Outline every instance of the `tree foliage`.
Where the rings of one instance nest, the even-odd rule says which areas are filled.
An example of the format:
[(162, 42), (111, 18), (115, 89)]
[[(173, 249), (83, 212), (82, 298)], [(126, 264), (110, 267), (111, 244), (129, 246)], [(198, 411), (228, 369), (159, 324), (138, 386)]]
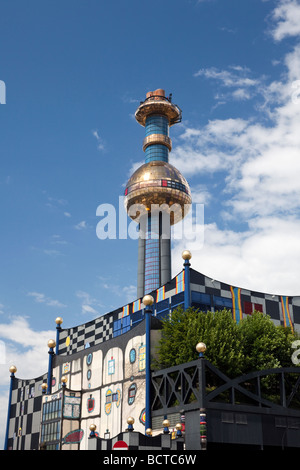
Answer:
[(269, 316), (259, 312), (255, 312), (241, 321), (238, 325), (232, 317), (231, 310), (226, 310), (215, 312), (203, 312), (190, 308), (185, 311), (180, 307), (172, 312), (171, 318), (163, 320), (162, 336), (158, 349), (158, 358), (153, 364), (155, 368), (163, 368), (191, 361), (199, 357), (195, 347), (198, 342), (203, 342), (208, 346), (204, 356), (220, 370), (229, 377), (233, 377), (253, 371), (269, 368), (292, 366), (291, 357), (293, 351), (290, 344), (299, 337), (292, 333), (291, 329), (275, 325)]

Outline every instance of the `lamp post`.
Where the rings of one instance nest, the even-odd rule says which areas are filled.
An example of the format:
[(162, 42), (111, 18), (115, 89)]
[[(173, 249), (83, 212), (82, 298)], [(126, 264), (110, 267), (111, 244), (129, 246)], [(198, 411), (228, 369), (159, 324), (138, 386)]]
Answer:
[(146, 327), (145, 325), (146, 333), (146, 383), (145, 416), (146, 414), (145, 423), (145, 429), (152, 428), (151, 423), (151, 370), (150, 363), (151, 359), (150, 350), (151, 345), (150, 343), (151, 337), (150, 333), (151, 329), (151, 322), (152, 306), (154, 302), (154, 298), (150, 295), (145, 295), (143, 298), (143, 304), (146, 306), (145, 311)]
[(11, 373), (10, 378), (10, 388), (9, 393), (8, 410), (7, 419), (6, 432), (5, 437), (4, 450), (8, 450), (8, 444), (9, 426), (10, 418), (11, 402), (12, 394), (13, 382), (15, 378), (15, 374), (17, 371), (17, 370), (16, 366), (12, 365), (9, 369), (10, 373)]

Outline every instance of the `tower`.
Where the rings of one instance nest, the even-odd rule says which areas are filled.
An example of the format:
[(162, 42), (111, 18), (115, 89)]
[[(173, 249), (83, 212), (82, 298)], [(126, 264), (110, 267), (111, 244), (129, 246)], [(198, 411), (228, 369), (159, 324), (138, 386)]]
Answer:
[(171, 278), (171, 226), (182, 220), (189, 210), (191, 203), (191, 193), (187, 181), (175, 167), (169, 163), (169, 153), (173, 147), (169, 134), (169, 127), (181, 121), (181, 111), (179, 107), (172, 103), (171, 96), (167, 98), (164, 90), (158, 89), (153, 92), (148, 92), (145, 101), (141, 102), (135, 114), (136, 121), (145, 128), (145, 137), (143, 143), (143, 149), (145, 153), (145, 163), (135, 171), (127, 183), (125, 191), (125, 207), (130, 218), (139, 224), (138, 271), (137, 294), (138, 298), (158, 288), (168, 282)]

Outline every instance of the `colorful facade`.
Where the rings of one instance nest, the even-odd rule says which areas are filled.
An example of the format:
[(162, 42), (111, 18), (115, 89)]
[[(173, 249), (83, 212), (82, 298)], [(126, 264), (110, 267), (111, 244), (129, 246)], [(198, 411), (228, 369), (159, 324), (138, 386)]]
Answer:
[[(151, 206), (164, 204), (171, 225), (181, 220), (186, 214), (185, 210), (191, 203), (191, 196), (188, 184), (178, 170), (168, 163), (168, 153), (171, 149), (171, 141), (168, 135), (169, 127), (182, 119), (180, 109), (165, 97), (163, 89), (147, 95), (146, 99), (139, 107), (136, 114), (137, 121), (146, 128), (146, 136), (144, 142), (145, 164), (132, 175), (125, 189), (125, 203), (129, 216), (139, 224), (142, 231), (150, 236), (139, 239), (138, 276), (138, 298), (115, 310), (81, 325), (62, 328), (62, 318), (56, 318), (56, 340), (49, 341), (49, 370), (39, 377), (28, 380), (17, 378), (15, 366), (10, 369), (11, 375), (5, 449), (20, 450), (41, 449), (62, 450), (87, 450), (90, 425), (96, 426), (96, 433), (102, 439), (112, 438), (126, 430), (129, 416), (134, 419), (135, 431), (144, 434), (150, 426), (154, 431), (161, 429), (162, 419), (154, 421), (151, 417), (151, 360), (161, 335), (162, 319), (168, 318), (175, 308), (192, 306), (202, 311), (230, 309), (236, 322), (256, 310), (268, 314), (277, 325), (284, 325), (300, 333), (300, 297), (289, 297), (252, 291), (211, 279), (191, 268), (189, 251), (183, 252), (184, 265), (183, 270), (171, 279), (171, 261), (170, 228), (163, 238), (163, 213), (156, 213)], [(135, 203), (144, 206), (145, 213), (130, 212)], [(145, 294), (150, 294), (153, 304), (147, 300)]]
[[(127, 428), (127, 420), (129, 416), (134, 418), (136, 431), (145, 434), (146, 382), (146, 342), (145, 309), (141, 298), (85, 324), (64, 329), (61, 324), (57, 324), (57, 340), (56, 351), (53, 355), (49, 382), (49, 372), (35, 379), (25, 380), (13, 377), (7, 444), (8, 449), (39, 449), (42, 443), (49, 449), (86, 449), (90, 424), (96, 424), (99, 437), (113, 437)], [(227, 284), (210, 278), (192, 269), (186, 261), (184, 269), (167, 284), (150, 293), (156, 302), (152, 305), (151, 325), (151, 354), (160, 338), (161, 319), (165, 318), (178, 306), (185, 307), (185, 300), (190, 298), (190, 305), (203, 311), (209, 310), (216, 311), (227, 308), (232, 310), (233, 318), (238, 322), (244, 317), (257, 310), (270, 315), (275, 324), (289, 327), (300, 333), (300, 296), (292, 297), (256, 292)], [(50, 383), (51, 389), (43, 393), (42, 383)], [(61, 378), (66, 381), (64, 386)]]

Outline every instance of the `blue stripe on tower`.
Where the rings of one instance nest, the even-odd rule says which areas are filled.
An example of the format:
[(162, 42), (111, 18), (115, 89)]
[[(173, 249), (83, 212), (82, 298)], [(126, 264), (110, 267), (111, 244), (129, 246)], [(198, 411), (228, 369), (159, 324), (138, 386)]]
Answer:
[[(164, 135), (168, 137), (169, 133), (169, 124), (168, 120), (165, 116), (157, 115), (151, 115), (146, 120), (145, 129), (145, 133), (146, 137), (156, 134)], [(146, 148), (145, 153), (145, 163), (158, 160), (168, 162), (169, 156), (169, 150), (165, 145), (153, 143)]]

